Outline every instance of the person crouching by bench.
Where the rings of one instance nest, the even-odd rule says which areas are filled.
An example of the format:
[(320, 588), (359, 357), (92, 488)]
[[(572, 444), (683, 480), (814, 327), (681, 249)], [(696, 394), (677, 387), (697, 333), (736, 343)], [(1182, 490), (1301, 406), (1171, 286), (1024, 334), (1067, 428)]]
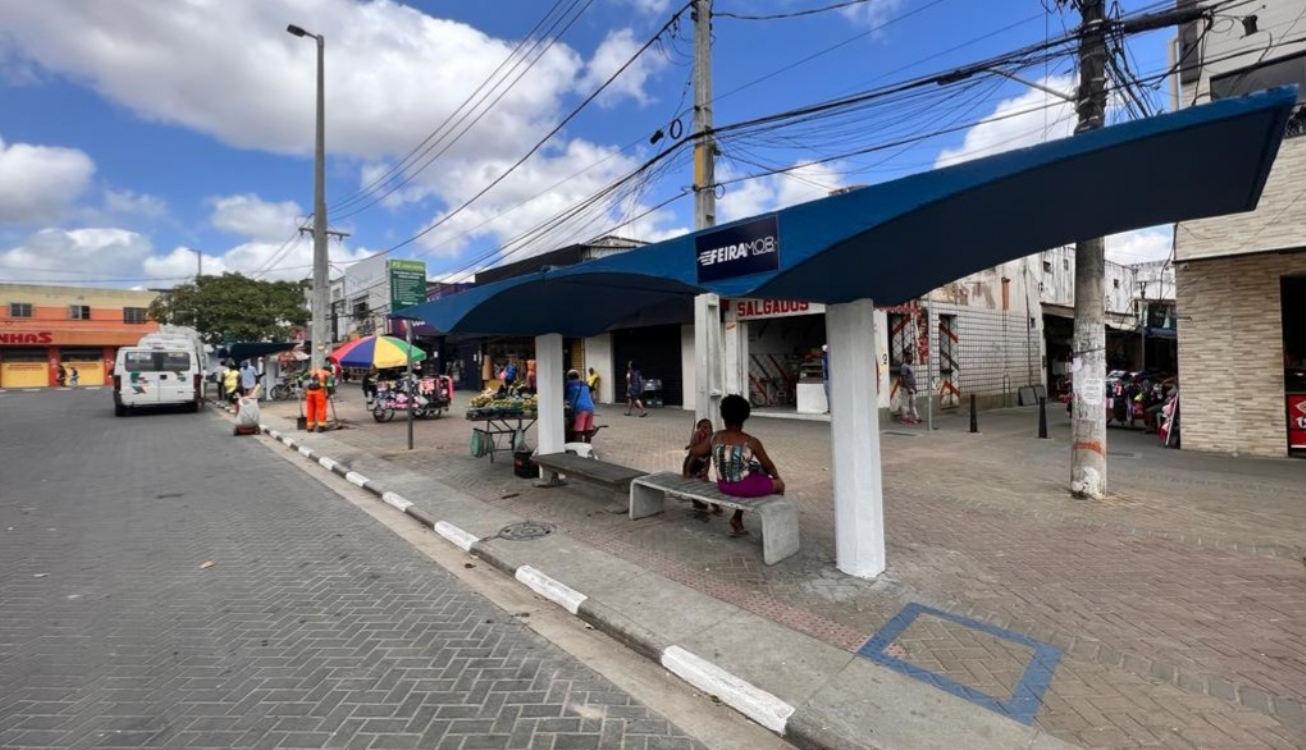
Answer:
[(577, 370), (573, 369), (568, 371), (566, 378), (564, 396), (566, 408), (571, 417), (574, 421), (571, 427), (572, 436), (569, 441), (590, 443), (594, 428), (594, 405), (588, 385), (582, 380)]
[[(682, 477), (689, 479), (697, 479), (703, 481), (710, 481), (709, 475), (712, 458), (708, 455), (694, 455), (693, 449), (698, 445), (710, 442), (713, 432), (711, 420), (705, 418), (698, 421), (686, 447), (687, 454), (682, 465)], [(708, 504), (696, 500), (692, 501), (697, 517), (704, 521), (708, 520), (706, 513)], [(717, 505), (712, 505), (712, 515), (722, 515), (722, 509)]]
[[(784, 495), (785, 484), (759, 439), (744, 432), (742, 426), (752, 413), (749, 401), (738, 395), (729, 395), (721, 400), (721, 415), (725, 428), (713, 434), (709, 440), (693, 445), (690, 456), (711, 456), (717, 472), (717, 488), (728, 496), (743, 498), (758, 498), (770, 495)], [(746, 536), (749, 532), (743, 527), (743, 510), (737, 510), (729, 522), (734, 536)]]

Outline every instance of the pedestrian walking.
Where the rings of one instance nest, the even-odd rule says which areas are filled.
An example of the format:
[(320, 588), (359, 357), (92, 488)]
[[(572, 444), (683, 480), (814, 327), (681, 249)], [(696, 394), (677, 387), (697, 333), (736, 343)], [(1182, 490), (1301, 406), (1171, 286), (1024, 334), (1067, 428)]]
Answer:
[(588, 370), (587, 384), (590, 390), (592, 399), (597, 400), (599, 396), (600, 380), (600, 376), (593, 367), (589, 367)]
[(70, 378), (71, 386), (75, 388), (79, 383), (79, 372), (75, 365), (70, 367)]
[(305, 389), (305, 400), (306, 424), (308, 431), (325, 432), (327, 421), (327, 393), (328, 383), (333, 379), (333, 375), (329, 369), (322, 368), (309, 371), (308, 379)]
[(900, 414), (902, 421), (911, 424), (918, 424), (920, 421), (915, 402), (917, 389), (917, 384), (913, 364), (913, 355), (909, 352), (904, 352), (903, 359), (899, 372), (899, 384), (902, 402)]
[(644, 381), (640, 372), (634, 361), (629, 361), (626, 375), (627, 385), (627, 408), (626, 415), (631, 417), (633, 408), (637, 406), (640, 411), (640, 417), (646, 417), (647, 413), (642, 398), (644, 386)]
[(222, 378), (225, 399), (226, 398), (230, 403), (235, 404), (240, 394), (240, 373), (234, 361), (227, 362), (227, 370), (223, 373)]
[(250, 361), (247, 360), (243, 362), (239, 371), (240, 375), (240, 391), (242, 396), (252, 396), (258, 380), (258, 372)]
[(57, 367), (56, 379), (58, 387), (65, 387), (67, 380), (67, 370), (61, 362)]

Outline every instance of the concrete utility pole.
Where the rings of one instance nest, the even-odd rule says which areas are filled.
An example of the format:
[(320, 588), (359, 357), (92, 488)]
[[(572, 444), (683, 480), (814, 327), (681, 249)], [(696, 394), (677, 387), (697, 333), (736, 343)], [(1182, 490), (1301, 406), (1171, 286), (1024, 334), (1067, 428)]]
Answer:
[(313, 238), (314, 242), (313, 287), (311, 330), (312, 347), (311, 356), (311, 365), (314, 370), (323, 368), (329, 344), (327, 340), (326, 311), (329, 304), (327, 211), (325, 200), (325, 147), (324, 36), (310, 33), (295, 25), (289, 25), (287, 32), (298, 37), (310, 37), (316, 40), (317, 52), (315, 179)]
[[(695, 229), (700, 230), (716, 226), (715, 178), (714, 173), (716, 144), (713, 136), (711, 50), (711, 0), (695, 0), (692, 13), (694, 22), (694, 128), (697, 139), (694, 154)], [(719, 411), (723, 377), (720, 312), (720, 297), (714, 294), (704, 294), (695, 298), (695, 336), (696, 368), (695, 407), (696, 419), (709, 418), (715, 426), (720, 426)]]
[[(1072, 423), (1072, 469), (1071, 492), (1075, 497), (1101, 499), (1107, 491), (1106, 420), (1104, 401), (1106, 368), (1105, 347), (1105, 256), (1103, 238), (1080, 241), (1076, 246), (1074, 351), (1072, 364), (1074, 399)], [(1107, 62), (1105, 0), (1076, 0), (1081, 14), (1080, 79), (1077, 104), (1078, 116), (1077, 133), (1104, 127), (1107, 99), (1105, 75)]]

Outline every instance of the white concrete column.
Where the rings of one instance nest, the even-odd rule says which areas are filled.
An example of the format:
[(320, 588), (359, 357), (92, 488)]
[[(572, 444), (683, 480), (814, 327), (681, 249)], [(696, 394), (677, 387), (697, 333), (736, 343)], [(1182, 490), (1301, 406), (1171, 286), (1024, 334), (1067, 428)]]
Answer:
[(880, 438), (875, 374), (876, 358), (875, 311), (872, 300), (866, 299), (826, 307), (826, 323), (831, 375), (831, 433), (837, 567), (847, 574), (863, 578), (875, 578), (886, 568)]
[[(594, 398), (600, 403), (616, 403), (616, 382), (619, 377), (624, 377), (623, 373), (618, 373), (613, 361), (612, 342), (612, 337), (610, 333), (604, 333), (585, 339), (585, 359), (587, 369), (593, 367), (600, 377), (599, 391)], [(588, 373), (582, 373), (583, 378), (587, 377)]]
[(695, 388), (695, 420), (710, 419), (715, 426), (720, 427), (720, 402), (722, 395), (723, 370), (721, 336), (720, 297), (714, 293), (695, 296), (695, 359), (696, 365)]
[(565, 443), (564, 388), (565, 368), (563, 350), (563, 337), (558, 334), (544, 334), (536, 337), (536, 349), (538, 408), (538, 420), (536, 425), (538, 438), (538, 453), (542, 455), (563, 452)]
[(741, 368), (741, 339), (744, 324), (737, 320), (737, 304), (733, 301), (725, 315), (723, 326), (723, 365), (724, 375), (723, 390), (725, 394), (742, 395), (747, 398), (747, 393), (745, 368)]

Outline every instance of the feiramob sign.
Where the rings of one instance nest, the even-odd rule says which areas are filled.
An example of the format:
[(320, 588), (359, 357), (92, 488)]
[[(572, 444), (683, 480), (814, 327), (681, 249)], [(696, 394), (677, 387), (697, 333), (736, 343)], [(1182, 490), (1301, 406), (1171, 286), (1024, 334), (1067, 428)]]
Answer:
[(779, 266), (779, 251), (778, 222), (775, 214), (745, 223), (697, 236), (695, 240), (697, 279), (699, 283), (718, 281), (777, 270)]

